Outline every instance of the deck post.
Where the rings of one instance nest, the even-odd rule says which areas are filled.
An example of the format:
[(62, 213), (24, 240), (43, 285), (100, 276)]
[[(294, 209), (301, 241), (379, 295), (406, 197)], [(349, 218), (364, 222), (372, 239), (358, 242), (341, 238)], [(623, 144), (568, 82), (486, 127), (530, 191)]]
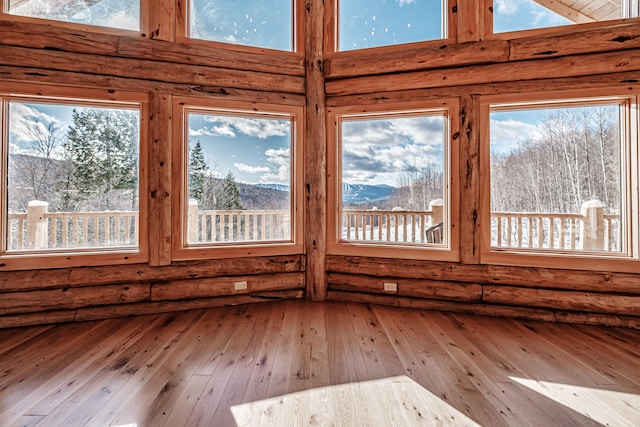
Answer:
[(48, 210), (48, 202), (35, 200), (28, 203), (27, 214), (27, 230), (26, 249), (44, 249), (48, 248), (48, 221), (45, 216)]
[(187, 243), (198, 243), (198, 201), (195, 199), (189, 199), (188, 206), (188, 238)]
[(580, 238), (583, 250), (604, 250), (604, 210), (601, 202), (597, 200), (592, 200), (583, 203), (581, 207), (582, 222), (580, 234)]
[(443, 209), (444, 203), (443, 199), (435, 199), (429, 203), (429, 208), (432, 212), (431, 219), (431, 226), (435, 225), (443, 221)]

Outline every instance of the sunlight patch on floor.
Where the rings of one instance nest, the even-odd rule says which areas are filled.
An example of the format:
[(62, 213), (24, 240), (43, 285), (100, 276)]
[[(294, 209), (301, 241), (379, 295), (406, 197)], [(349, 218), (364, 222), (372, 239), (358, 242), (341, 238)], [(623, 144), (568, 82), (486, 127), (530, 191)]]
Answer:
[(299, 392), (234, 406), (230, 409), (238, 426), (271, 426), (294, 425), (340, 426), (361, 425), (392, 425), (413, 426), (436, 425), (479, 426), (477, 423), (406, 376), (400, 376), (376, 380), (316, 388)]
[(589, 418), (604, 425), (627, 426), (638, 426), (630, 420), (640, 420), (640, 394), (636, 394), (596, 388), (514, 377), (508, 377), (512, 380)]

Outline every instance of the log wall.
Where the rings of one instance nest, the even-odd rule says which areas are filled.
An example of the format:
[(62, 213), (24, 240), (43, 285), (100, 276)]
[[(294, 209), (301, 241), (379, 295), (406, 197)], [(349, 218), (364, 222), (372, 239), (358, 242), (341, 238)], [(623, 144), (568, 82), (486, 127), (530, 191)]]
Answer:
[[(640, 327), (640, 273), (616, 271), (615, 265), (602, 271), (491, 265), (480, 262), (480, 206), (479, 96), (570, 89), (626, 88), (636, 92), (640, 78), (640, 22), (635, 19), (535, 31), (520, 35), (491, 36), (486, 31), (489, 9), (482, 2), (458, 0), (448, 14), (453, 23), (448, 40), (340, 53), (330, 50), (334, 1), (297, 1), (301, 34), (306, 34), (300, 53), (282, 53), (188, 42), (176, 34), (183, 13), (178, 1), (147, 0), (152, 7), (141, 35), (100, 33), (42, 21), (17, 19), (0, 14), (0, 83), (26, 83), (149, 93), (150, 99), (148, 193), (149, 217), (149, 261), (142, 264), (48, 269), (44, 260), (41, 269), (0, 272), (0, 327), (83, 320), (262, 301), (277, 298), (332, 299), (545, 320)], [(305, 254), (176, 262), (172, 260), (172, 208), (179, 198), (172, 194), (172, 110), (172, 97), (185, 95), (227, 100), (306, 106), (305, 183)], [(326, 216), (334, 212), (327, 204), (327, 160), (325, 107), (381, 105), (458, 97), (460, 106), (459, 171), (460, 262), (441, 262), (380, 257), (345, 256), (326, 254)], [(384, 291), (384, 282), (396, 282), (399, 290), (392, 294)], [(246, 280), (248, 289), (238, 294), (231, 284)]]

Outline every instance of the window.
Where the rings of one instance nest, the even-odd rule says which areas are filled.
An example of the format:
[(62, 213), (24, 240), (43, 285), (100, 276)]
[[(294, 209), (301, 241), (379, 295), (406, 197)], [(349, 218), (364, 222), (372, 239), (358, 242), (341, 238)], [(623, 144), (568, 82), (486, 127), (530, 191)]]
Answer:
[(140, 30), (140, 2), (128, 0), (68, 0), (62, 1), (40, 0), (4, 0), (7, 13), (21, 16), (54, 20), (66, 22), (108, 27), (136, 31)]
[(238, 109), (237, 105), (232, 108), (213, 106), (186, 106), (182, 111), (184, 119), (182, 159), (184, 165), (182, 213), (183, 227), (179, 234), (183, 236), (182, 248), (225, 247), (224, 254), (232, 254), (231, 247), (237, 247), (243, 253), (255, 251), (257, 247), (301, 245), (301, 210), (297, 208), (299, 187), (302, 177), (300, 145), (301, 135), (297, 122), (302, 113), (300, 108), (280, 108), (265, 106), (257, 111)]
[(635, 97), (607, 97), (555, 99), (537, 102), (488, 104), (490, 142), (487, 150), (490, 161), (490, 216), (484, 224), (492, 252), (557, 255), (569, 254), (605, 257), (630, 257), (636, 253), (632, 230), (636, 228), (637, 202), (630, 180), (637, 175), (631, 172), (635, 166), (636, 134)]
[(452, 131), (451, 106), (446, 104), (440, 107), (410, 110), (387, 111), (378, 113), (345, 111), (332, 112), (332, 122), (336, 124), (335, 134), (338, 141), (330, 143), (336, 150), (329, 159), (336, 159), (330, 170), (338, 171), (338, 177), (329, 187), (330, 199), (334, 201), (337, 215), (330, 215), (330, 227), (336, 234), (330, 246), (335, 253), (381, 253), (381, 247), (388, 255), (400, 249), (406, 257), (452, 257), (452, 253), (427, 255), (417, 252), (411, 255), (409, 251), (428, 249), (443, 252), (452, 251), (456, 240), (452, 233), (452, 177), (450, 173), (457, 157), (450, 142)]
[(188, 26), (186, 33), (189, 37), (197, 39), (288, 51), (295, 51), (295, 26), (294, 22), (295, 10), (293, 0), (273, 0), (265, 1), (227, 0), (215, 2), (207, 0), (189, 0), (188, 5)]
[(421, 1), (409, 0), (336, 0), (338, 5), (338, 35), (337, 50), (342, 51), (440, 39), (447, 37), (447, 0), (425, 0)]
[(493, 14), (494, 18), (493, 24), (495, 33), (550, 27), (634, 17), (639, 17), (639, 4), (637, 0), (620, 0), (616, 1), (604, 0), (570, 1), (545, 1), (523, 0), (494, 0)]
[(140, 164), (141, 118), (142, 102), (102, 102), (93, 100), (0, 95), (2, 106), (2, 121), (4, 125), (2, 143), (4, 156), (2, 160), (3, 181), (7, 185), (2, 187), (2, 254), (14, 256), (39, 254), (46, 255), (90, 254), (110, 252), (140, 253)]

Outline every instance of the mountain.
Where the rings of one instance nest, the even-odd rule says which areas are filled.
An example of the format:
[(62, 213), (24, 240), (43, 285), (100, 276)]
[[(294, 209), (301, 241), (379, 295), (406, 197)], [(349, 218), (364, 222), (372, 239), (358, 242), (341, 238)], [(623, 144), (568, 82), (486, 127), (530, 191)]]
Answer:
[(344, 204), (358, 205), (359, 204), (376, 202), (381, 203), (387, 201), (392, 196), (396, 189), (392, 186), (381, 184), (383, 185), (346, 184), (345, 182), (342, 187), (342, 199)]
[(287, 186), (276, 184), (262, 184), (254, 185), (241, 183), (237, 183), (240, 193), (240, 199), (244, 207), (249, 210), (256, 209), (287, 209), (290, 204), (290, 194)]
[(274, 184), (255, 184), (255, 186), (260, 188), (264, 188), (281, 191), (286, 192), (290, 191), (289, 190), (289, 186), (287, 185), (282, 184), (278, 184), (272, 183)]
[[(277, 209), (288, 205), (290, 199), (289, 186), (281, 184), (246, 184), (238, 183), (242, 203), (247, 209), (264, 208)], [(350, 184), (344, 183), (342, 189), (342, 197), (344, 205), (358, 205), (378, 203), (381, 204), (389, 200), (396, 190), (396, 188), (388, 185), (378, 185)]]

